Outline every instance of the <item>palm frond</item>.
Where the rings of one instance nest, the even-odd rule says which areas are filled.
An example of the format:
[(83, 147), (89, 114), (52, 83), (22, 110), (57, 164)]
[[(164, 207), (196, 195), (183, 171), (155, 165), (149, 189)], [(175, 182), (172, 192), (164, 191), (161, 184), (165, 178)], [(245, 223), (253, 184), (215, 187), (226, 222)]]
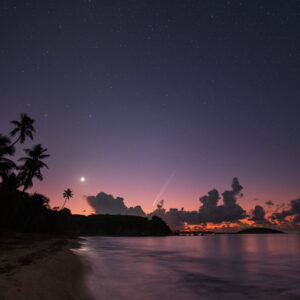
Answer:
[(33, 125), (35, 122), (36, 121), (32, 119), (26, 114), (21, 114), (20, 117), (20, 121), (18, 121), (14, 120), (10, 122), (16, 127), (10, 132), (11, 137), (19, 133), (19, 139), (16, 141), (20, 141), (20, 143), (24, 143), (27, 137), (28, 137), (31, 139), (33, 139), (33, 134), (31, 134), (35, 132), (35, 129)]
[(18, 133), (20, 129), (18, 128), (13, 129), (9, 134), (11, 134), (9, 135), (13, 137), (14, 136)]
[(9, 122), (19, 127), (21, 124), (19, 121), (15, 120)]

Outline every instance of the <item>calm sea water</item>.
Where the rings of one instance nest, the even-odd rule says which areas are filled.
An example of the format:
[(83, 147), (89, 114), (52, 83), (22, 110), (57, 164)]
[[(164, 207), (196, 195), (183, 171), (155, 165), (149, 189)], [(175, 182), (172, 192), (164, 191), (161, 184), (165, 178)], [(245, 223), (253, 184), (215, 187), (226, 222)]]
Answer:
[(95, 299), (134, 299), (138, 300), (159, 299), (187, 299), (191, 300), (198, 299), (273, 299), (300, 299), (300, 235), (220, 235), (198, 236), (150, 237), (131, 238), (125, 237), (87, 237), (81, 249), (75, 251), (83, 258), (87, 267), (85, 275), (86, 285)]

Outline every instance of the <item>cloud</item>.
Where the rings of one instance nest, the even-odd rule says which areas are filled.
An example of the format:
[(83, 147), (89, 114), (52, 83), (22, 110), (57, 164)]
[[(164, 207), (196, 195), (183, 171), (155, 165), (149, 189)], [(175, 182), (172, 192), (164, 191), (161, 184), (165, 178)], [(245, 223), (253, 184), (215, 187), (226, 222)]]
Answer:
[(290, 209), (284, 210), (281, 212), (276, 212), (272, 214), (271, 218), (273, 221), (277, 221), (281, 223), (285, 223), (288, 222), (287, 217), (292, 217), (292, 222), (295, 223), (300, 223), (300, 199), (295, 199), (297, 200), (291, 200), (290, 203)]
[(156, 210), (152, 212), (148, 215), (149, 217), (156, 216), (160, 217), (161, 218), (173, 229), (182, 229), (184, 223), (186, 222), (190, 224), (198, 224), (200, 223), (199, 218), (199, 212), (195, 211), (185, 211), (184, 208), (180, 209), (180, 210), (176, 208), (171, 208), (167, 211), (163, 208), (157, 208)]
[(218, 191), (214, 189), (208, 192), (208, 194), (200, 198), (201, 205), (198, 211), (185, 211), (182, 207), (181, 211), (172, 207), (168, 212), (160, 206), (153, 212), (149, 214), (150, 216), (157, 215), (169, 224), (173, 228), (180, 228), (185, 222), (192, 225), (195, 224), (205, 224), (209, 222), (215, 223), (230, 222), (238, 221), (246, 217), (246, 211), (241, 206), (237, 204), (237, 198), (242, 196), (241, 192), (243, 188), (239, 183), (238, 178), (235, 177), (231, 185), (232, 189), (228, 191), (223, 192), (223, 204), (219, 205), (217, 204), (221, 198)]
[(252, 214), (251, 218), (248, 219), (252, 221), (253, 221), (257, 224), (270, 224), (270, 223), (265, 217), (265, 210), (262, 206), (258, 205), (256, 205), (254, 209), (253, 211), (252, 209)]
[(199, 199), (202, 204), (199, 210), (199, 217), (200, 221), (205, 223), (210, 222), (218, 223), (232, 221), (237, 221), (246, 217), (246, 211), (242, 209), (240, 205), (236, 203), (238, 197), (242, 197), (244, 195), (241, 192), (243, 188), (240, 184), (238, 178), (234, 177), (233, 181), (231, 186), (233, 190), (224, 191), (222, 195), (223, 197), (223, 204), (218, 206), (219, 196), (219, 192), (215, 189), (210, 191), (207, 196), (204, 196)]
[(297, 214), (293, 220), (293, 223), (299, 223), (300, 225), (300, 214)]
[[(242, 196), (241, 192), (243, 188), (236, 177), (232, 181), (231, 190), (223, 191), (223, 204), (219, 205), (218, 203), (221, 198), (218, 191), (214, 189), (208, 192), (208, 194), (200, 198), (201, 205), (198, 211), (185, 211), (184, 209), (170, 208), (168, 212), (163, 208), (164, 200), (160, 201), (157, 206), (157, 209), (148, 215), (148, 217), (156, 216), (160, 217), (165, 221), (166, 221), (171, 228), (181, 228), (185, 222), (191, 224), (205, 224), (209, 222), (217, 223), (238, 221), (246, 217), (246, 212), (241, 206), (237, 204), (237, 198)], [(122, 214), (144, 216), (146, 215), (140, 206), (132, 207), (127, 207), (124, 203), (124, 199), (119, 197), (115, 198), (111, 195), (102, 192), (95, 196), (88, 196), (87, 200), (97, 214)]]
[(291, 203), (291, 209), (294, 214), (300, 214), (300, 199), (296, 199), (298, 200), (292, 200)]
[[(200, 198), (201, 205), (198, 211), (185, 211), (184, 209), (170, 208), (168, 212), (163, 208), (164, 202), (162, 199), (158, 204), (156, 210), (147, 215), (149, 217), (156, 216), (160, 217), (165, 221), (166, 221), (171, 228), (181, 228), (185, 222), (191, 224), (205, 224), (209, 222), (217, 223), (238, 221), (246, 217), (246, 212), (241, 206), (237, 204), (237, 198), (242, 196), (241, 191), (243, 188), (240, 184), (237, 178), (234, 178), (231, 186), (232, 190), (224, 191), (222, 195), (223, 199), (223, 204), (218, 205), (218, 203), (221, 198), (219, 192), (215, 189), (208, 192), (208, 194)], [(86, 198), (88, 202), (97, 214), (120, 214), (146, 216), (146, 215), (140, 206), (132, 207), (127, 207), (124, 202), (124, 199), (119, 197), (116, 198), (101, 191), (97, 196), (87, 196)]]
[(112, 215), (120, 214), (129, 215), (146, 216), (146, 215), (140, 206), (131, 207), (127, 207), (124, 203), (124, 199), (119, 197), (115, 198), (111, 195), (109, 195), (103, 192), (101, 192), (97, 194), (99, 195), (93, 196), (87, 196), (86, 198), (88, 202), (94, 210), (95, 210), (96, 214), (114, 214)]
[(226, 190), (221, 195), (217, 189), (210, 190), (207, 194), (199, 198), (200, 206), (198, 210), (191, 211), (187, 211), (183, 209), (171, 208), (168, 210), (164, 209), (164, 200), (159, 201), (155, 210), (147, 215), (144, 211), (141, 206), (127, 207), (123, 198), (119, 197), (114, 198), (113, 196), (102, 192), (95, 196), (89, 196), (85, 198), (94, 210), (96, 214), (117, 214), (134, 215), (148, 217), (157, 216), (161, 218), (173, 229), (182, 229), (185, 223), (192, 225), (199, 225), (204, 227), (209, 223), (220, 224), (225, 223), (229, 224), (234, 223), (238, 224), (242, 220), (248, 218), (256, 224), (268, 225), (278, 223), (283, 225), (286, 224), (294, 225), (300, 223), (300, 199), (292, 200), (288, 206), (283, 204), (278, 206), (271, 200), (265, 202), (266, 205), (275, 209), (270, 218), (266, 220), (266, 212), (264, 207), (257, 204), (248, 217), (246, 212), (238, 202), (243, 196), (242, 192), (243, 188), (236, 176), (232, 182), (230, 190)]

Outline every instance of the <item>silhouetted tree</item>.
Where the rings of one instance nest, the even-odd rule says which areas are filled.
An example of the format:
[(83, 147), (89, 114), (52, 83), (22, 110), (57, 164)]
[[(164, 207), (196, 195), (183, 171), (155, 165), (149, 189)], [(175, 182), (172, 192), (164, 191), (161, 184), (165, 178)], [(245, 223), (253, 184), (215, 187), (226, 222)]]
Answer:
[(18, 187), (20, 186), (18, 178), (14, 172), (10, 172), (10, 171), (4, 176), (3, 177), (2, 182), (0, 186), (0, 187), (9, 191), (17, 191)]
[(69, 188), (65, 190), (64, 190), (63, 194), (63, 198), (65, 199), (62, 207), (61, 210), (63, 210), (67, 200), (68, 200), (73, 197), (73, 193), (71, 189)]
[(25, 153), (29, 156), (20, 158), (19, 161), (23, 161), (24, 165), (19, 168), (20, 170), (19, 177), (21, 182), (23, 186), (23, 193), (27, 189), (33, 185), (32, 181), (35, 176), (39, 181), (43, 180), (43, 176), (41, 172), (41, 169), (45, 167), (48, 168), (48, 167), (42, 160), (50, 156), (50, 155), (46, 154), (47, 149), (45, 149), (40, 145), (42, 144), (37, 144), (31, 149), (24, 149)]
[(6, 157), (6, 156), (10, 156), (14, 154), (15, 150), (15, 148), (11, 145), (11, 142), (9, 138), (0, 134), (0, 177), (1, 177), (3, 181), (15, 167), (16, 169), (16, 165), (13, 161)]
[(41, 194), (35, 193), (32, 195), (31, 196), (31, 200), (32, 198), (33, 202), (37, 204), (37, 206), (43, 207), (41, 206), (43, 206), (47, 208), (49, 208), (49, 202), (50, 202), (49, 198), (48, 198)]
[(17, 133), (19, 135), (15, 142), (12, 145), (12, 146), (16, 144), (19, 140), (21, 142), (19, 143), (24, 143), (26, 139), (26, 137), (29, 137), (32, 141), (33, 139), (33, 134), (35, 131), (35, 129), (33, 125), (35, 121), (36, 120), (31, 119), (27, 114), (21, 114), (20, 119), (20, 121), (14, 120), (10, 122), (16, 126), (10, 133), (10, 136), (14, 137)]
[(157, 208), (158, 210), (162, 210), (163, 209), (164, 201), (165, 200), (163, 200), (159, 201), (159, 203), (157, 204)]

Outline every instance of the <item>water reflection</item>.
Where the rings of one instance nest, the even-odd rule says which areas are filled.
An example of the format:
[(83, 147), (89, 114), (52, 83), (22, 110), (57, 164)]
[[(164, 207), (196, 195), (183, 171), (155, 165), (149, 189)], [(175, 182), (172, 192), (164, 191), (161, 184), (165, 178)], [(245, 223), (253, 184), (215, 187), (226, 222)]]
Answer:
[(77, 251), (89, 264), (90, 268), (86, 274), (87, 285), (96, 299), (157, 299), (161, 297), (165, 299), (250, 299), (300, 299), (300, 291), (298, 287), (300, 276), (300, 235), (212, 235), (201, 237), (156, 237), (134, 238), (93, 237), (87, 238), (83, 248)]

